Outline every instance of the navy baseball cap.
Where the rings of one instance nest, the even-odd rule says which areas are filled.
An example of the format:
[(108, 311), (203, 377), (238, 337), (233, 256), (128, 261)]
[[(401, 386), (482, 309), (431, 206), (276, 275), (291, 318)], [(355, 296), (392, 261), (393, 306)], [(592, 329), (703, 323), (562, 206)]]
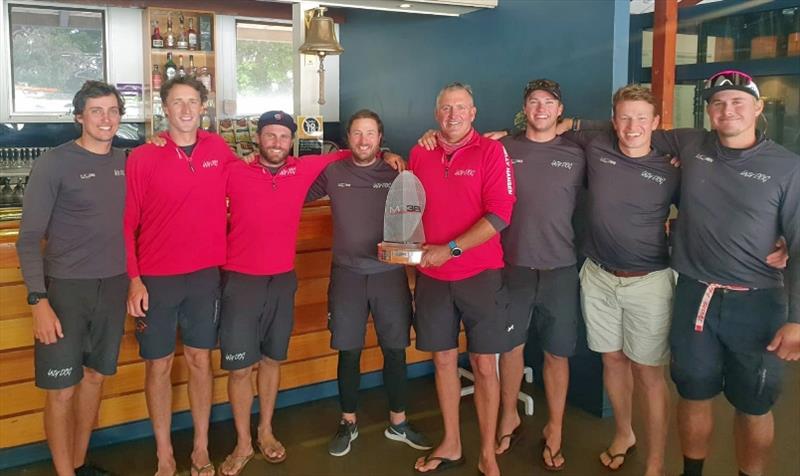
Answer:
[(262, 128), (265, 126), (274, 124), (283, 126), (289, 129), (293, 135), (296, 132), (297, 128), (296, 124), (291, 115), (283, 111), (276, 110), (266, 112), (259, 117), (257, 128), (257, 133), (260, 133)]

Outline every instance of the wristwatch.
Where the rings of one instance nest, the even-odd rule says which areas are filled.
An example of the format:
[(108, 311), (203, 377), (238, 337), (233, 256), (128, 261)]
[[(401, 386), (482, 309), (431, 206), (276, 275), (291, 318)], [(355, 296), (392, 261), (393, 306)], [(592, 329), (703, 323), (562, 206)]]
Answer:
[(458, 246), (455, 241), (451, 241), (447, 244), (450, 249), (450, 253), (452, 257), (459, 257), (463, 252), (463, 250), (459, 247)]
[(47, 297), (47, 293), (39, 292), (29, 292), (27, 296), (27, 303), (30, 305), (36, 305), (42, 299), (46, 299)]

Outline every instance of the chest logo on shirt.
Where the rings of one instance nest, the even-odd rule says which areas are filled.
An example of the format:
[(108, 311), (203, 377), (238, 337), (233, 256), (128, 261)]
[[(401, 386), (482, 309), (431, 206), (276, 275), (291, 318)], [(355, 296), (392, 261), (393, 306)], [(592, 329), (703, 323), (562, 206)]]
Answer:
[(553, 160), (550, 164), (552, 167), (557, 168), (563, 168), (569, 170), (571, 170), (574, 164), (571, 162), (557, 160)]
[(385, 183), (374, 183), (372, 186), (372, 188), (377, 189), (382, 189), (386, 188), (387, 189), (391, 187), (391, 183), (387, 182), (383, 182)]
[(714, 161), (715, 160), (711, 157), (702, 154), (698, 154), (694, 157), (697, 159), (708, 163), (713, 163)]
[(510, 159), (510, 163), (513, 164), (520, 164), (524, 163), (524, 160), (522, 159)]
[(476, 170), (474, 169), (459, 169), (455, 171), (454, 171), (453, 175), (456, 176), (463, 176), (472, 177), (476, 175)]
[(648, 171), (644, 171), (641, 173), (641, 177), (661, 185), (665, 183), (667, 179), (665, 177), (655, 174), (652, 173)]
[(350, 188), (352, 184), (344, 182), (339, 182), (338, 184), (337, 182), (337, 187), (342, 188)]
[(739, 173), (740, 176), (751, 179), (759, 181), (765, 183), (771, 179), (772, 177), (768, 175), (762, 173), (754, 172), (748, 170), (744, 170)]
[(614, 166), (618, 163), (614, 160), (609, 158), (604, 157), (600, 157), (599, 160), (602, 163)]
[(214, 160), (210, 160), (202, 162), (202, 167), (205, 168), (219, 167), (219, 160), (215, 159)]
[(297, 170), (295, 166), (285, 168), (280, 171), (278, 175), (279, 176), (294, 176), (297, 174)]
[(124, 169), (115, 169), (114, 171), (114, 175), (117, 176), (125, 176), (125, 173)]
[(82, 180), (86, 180), (91, 179), (96, 177), (96, 174), (94, 173), (86, 173), (84, 174), (80, 174), (80, 179)]

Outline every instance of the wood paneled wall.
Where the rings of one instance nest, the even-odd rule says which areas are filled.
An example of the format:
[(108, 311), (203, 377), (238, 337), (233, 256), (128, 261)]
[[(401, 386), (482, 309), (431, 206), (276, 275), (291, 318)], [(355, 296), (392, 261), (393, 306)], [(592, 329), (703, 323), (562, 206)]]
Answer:
[[(0, 449), (43, 441), (45, 437), (42, 420), (45, 393), (34, 386), (32, 321), (14, 245), (15, 236), (0, 236)], [(299, 283), (296, 298), (295, 326), (288, 353), (288, 359), (281, 368), (281, 389), (287, 389), (336, 379), (336, 352), (329, 347), (330, 334), (327, 328), (327, 292), (331, 254), (331, 219), (329, 206), (322, 201), (304, 209), (299, 232), (296, 268)], [(144, 362), (139, 357), (132, 318), (127, 320), (121, 347), (117, 374), (106, 380), (97, 427), (106, 427), (148, 418), (143, 388), (144, 380)], [(189, 409), (187, 391), (187, 367), (179, 344), (172, 374), (174, 412)], [(375, 330), (369, 322), (361, 369), (366, 372), (381, 369), (382, 357), (376, 341)], [(227, 373), (219, 368), (219, 350), (214, 350), (213, 355), (214, 390), (213, 395), (214, 403), (226, 402)], [(408, 362), (417, 362), (429, 359), (431, 355), (417, 351), (414, 347), (412, 333), (412, 345), (408, 351)]]

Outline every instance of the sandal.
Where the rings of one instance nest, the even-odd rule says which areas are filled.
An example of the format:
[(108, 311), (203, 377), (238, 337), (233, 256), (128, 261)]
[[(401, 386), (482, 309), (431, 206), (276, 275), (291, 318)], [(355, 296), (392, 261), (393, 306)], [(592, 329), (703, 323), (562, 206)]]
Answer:
[[(601, 459), (600, 461), (603, 466), (607, 469), (611, 471), (617, 471), (622, 468), (625, 463), (625, 459), (633, 453), (637, 449), (635, 444), (629, 447), (624, 453), (610, 454), (610, 448), (605, 450), (602, 454), (604, 454), (610, 459), (607, 465)], [(615, 460), (622, 458), (622, 462), (617, 466), (612, 468), (611, 465)]]
[(198, 466), (193, 462), (191, 462), (191, 468), (190, 473), (193, 471), (197, 473), (198, 476), (202, 476), (206, 471), (211, 471), (211, 476), (215, 476), (216, 473), (214, 465), (212, 462), (210, 462), (202, 466)]
[(496, 454), (499, 456), (510, 452), (516, 444), (522, 439), (523, 433), (523, 429), (521, 423), (509, 434), (503, 435), (496, 441), (498, 449), (502, 444), (505, 439), (509, 439), (509, 444), (503, 452)]
[[(557, 452), (554, 453), (552, 449), (547, 445), (547, 441), (544, 437), (540, 441), (543, 453), (541, 461), (543, 466), (545, 470), (552, 472), (559, 472), (563, 470), (566, 464), (566, 461), (564, 457), (562, 453), (562, 448), (559, 448)], [(565, 460), (559, 465), (549, 464), (544, 456), (544, 452), (547, 452), (547, 454), (551, 463), (554, 463), (556, 458), (560, 456)]]
[[(255, 455), (255, 451), (251, 451), (250, 455), (242, 456), (236, 456), (232, 453), (225, 458), (224, 462), (220, 466), (220, 473), (224, 476), (238, 476), (249, 462)], [(235, 472), (231, 472), (231, 468), (239, 468)]]
[[(278, 464), (283, 462), (287, 457), (286, 450), (281, 443), (276, 440), (272, 443), (268, 445), (262, 446), (261, 442), (257, 440), (256, 444), (260, 452), (266, 461), (272, 464)], [(283, 453), (277, 456), (271, 456), (270, 453), (277, 453), (283, 448)]]

